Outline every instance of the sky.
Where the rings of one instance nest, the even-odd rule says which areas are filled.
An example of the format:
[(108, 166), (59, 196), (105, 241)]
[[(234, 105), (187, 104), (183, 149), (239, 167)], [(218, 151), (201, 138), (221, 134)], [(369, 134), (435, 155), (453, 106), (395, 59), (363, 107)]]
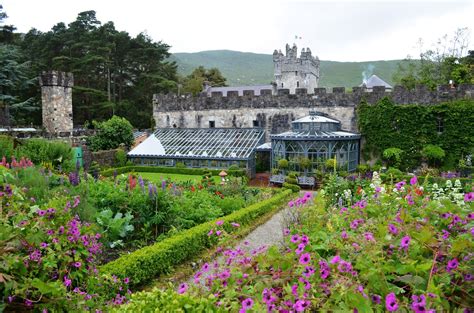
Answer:
[(286, 43), (296, 43), (299, 48), (307, 47), (322, 60), (345, 61), (365, 61), (403, 59), (409, 55), (416, 58), (420, 51), (419, 38), (423, 43), (421, 50), (432, 48), (439, 38), (446, 34), (452, 37), (457, 28), (468, 27), (470, 47), (474, 51), (474, 0), (435, 1), (421, 0), (403, 1), (399, 0), (383, 1), (365, 0), (361, 1), (339, 0), (326, 1), (318, 0), (170, 0), (163, 1), (143, 0), (124, 1), (120, 0), (40, 0), (0, 0), (9, 17), (5, 23), (17, 26), (17, 31), (26, 32), (33, 27), (41, 31), (48, 31), (58, 22), (71, 23), (80, 11), (95, 10), (97, 18), (103, 23), (113, 21), (117, 30), (126, 31), (133, 36), (143, 31), (156, 41), (163, 41), (171, 46), (170, 52), (194, 52), (221, 49), (270, 54), (276, 49), (284, 50)]

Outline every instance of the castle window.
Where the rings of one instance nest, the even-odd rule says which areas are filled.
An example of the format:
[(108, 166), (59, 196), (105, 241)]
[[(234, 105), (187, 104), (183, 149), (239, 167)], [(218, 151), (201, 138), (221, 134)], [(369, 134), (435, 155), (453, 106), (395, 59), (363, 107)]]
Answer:
[(438, 134), (441, 134), (444, 130), (444, 123), (442, 118), (440, 117), (438, 117), (437, 120), (437, 130)]
[(285, 87), (284, 86), (284, 83), (281, 83), (281, 88)]
[(209, 128), (215, 128), (215, 121), (209, 121)]
[(298, 74), (298, 71), (295, 71), (295, 76), (299, 75)]
[(258, 120), (253, 120), (253, 127), (260, 127), (260, 124)]
[(299, 88), (299, 81), (297, 81), (297, 88)]

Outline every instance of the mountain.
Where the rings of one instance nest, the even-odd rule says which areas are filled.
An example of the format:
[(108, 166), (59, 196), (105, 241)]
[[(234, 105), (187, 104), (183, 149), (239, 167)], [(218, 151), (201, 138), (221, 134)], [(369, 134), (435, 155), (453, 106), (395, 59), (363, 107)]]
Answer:
[[(217, 67), (227, 79), (228, 85), (233, 86), (268, 84), (273, 80), (273, 64), (272, 55), (268, 54), (261, 54), (224, 50), (215, 50), (213, 51), (205, 51), (194, 53), (174, 53), (170, 59), (176, 61), (178, 65), (178, 72), (183, 75), (187, 75), (191, 73), (193, 69), (201, 65), (207, 68)], [(398, 66), (399, 60), (379, 61), (357, 62), (347, 62), (327, 61), (321, 60), (320, 77), (320, 86), (325, 87), (351, 87), (361, 85), (364, 71), (368, 77), (375, 74), (393, 86), (393, 76)]]

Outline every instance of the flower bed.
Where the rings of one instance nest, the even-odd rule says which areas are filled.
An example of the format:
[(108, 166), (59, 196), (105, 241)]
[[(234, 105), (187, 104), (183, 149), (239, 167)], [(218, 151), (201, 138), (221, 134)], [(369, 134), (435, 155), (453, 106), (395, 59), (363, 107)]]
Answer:
[[(197, 226), (179, 233), (153, 245), (138, 250), (128, 255), (125, 255), (114, 261), (102, 266), (101, 271), (107, 273), (116, 275), (119, 277), (131, 277), (131, 284), (141, 284), (158, 276), (169, 271), (172, 266), (179, 264), (202, 251), (202, 250), (211, 247), (217, 241), (207, 235), (214, 227), (216, 221), (211, 221)], [(250, 224), (256, 218), (272, 210), (280, 204), (292, 191), (287, 190), (280, 193), (273, 197), (237, 211), (220, 219), (228, 223), (227, 231), (232, 231), (231, 222), (238, 223), (243, 225)]]
[[(458, 197), (462, 189), (456, 181), (449, 190), (440, 196), (431, 185), (421, 186), (413, 176), (409, 182), (400, 182), (392, 186), (379, 184), (376, 180), (357, 193), (333, 205), (328, 191), (321, 192), (314, 205), (304, 206), (303, 198), (289, 204), (295, 208), (293, 214), (296, 224), (283, 232), (287, 236), (286, 247), (280, 250), (275, 247), (248, 252), (241, 248), (223, 249), (223, 262), (203, 265), (200, 271), (196, 273), (193, 284), (182, 283), (171, 298), (177, 310), (182, 296), (208, 299), (213, 302), (216, 310), (248, 312), (277, 311), (283, 312), (322, 311), (357, 311), (424, 312), (455, 311), (474, 307), (473, 295), (474, 291), (473, 281), (474, 189)], [(146, 300), (140, 304), (132, 302), (125, 310), (131, 305), (151, 309)], [(344, 190), (336, 190), (341, 196)]]
[[(126, 166), (118, 168), (106, 170), (101, 172), (101, 175), (106, 176), (106, 177), (121, 174), (132, 172), (138, 172), (161, 173), (188, 174), (191, 175), (203, 175), (210, 172), (214, 176), (218, 175), (222, 170), (209, 169), (199, 168), (186, 168), (166, 167), (144, 166)], [(240, 177), (246, 176), (246, 170), (228, 170), (227, 174), (231, 176)]]

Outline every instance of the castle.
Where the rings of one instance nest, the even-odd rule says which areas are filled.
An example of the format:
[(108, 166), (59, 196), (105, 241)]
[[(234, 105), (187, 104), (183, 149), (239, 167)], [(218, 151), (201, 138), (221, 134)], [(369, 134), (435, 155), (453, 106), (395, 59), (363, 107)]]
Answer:
[(351, 92), (346, 92), (344, 87), (334, 87), (330, 93), (326, 88), (317, 87), (319, 79), (319, 60), (312, 56), (309, 49), (302, 51), (301, 57), (297, 58), (297, 47), (290, 48), (287, 44), (286, 55), (278, 51), (274, 52), (273, 56), (275, 71), (275, 81), (274, 85), (260, 86), (226, 87), (210, 88), (195, 98), (191, 95), (155, 94), (153, 98), (153, 116), (157, 128), (175, 127), (180, 128), (212, 128), (216, 127), (231, 128), (238, 128), (259, 127), (264, 128), (267, 142), (270, 134), (275, 134), (290, 130), (292, 121), (307, 115), (310, 108), (326, 114), (340, 121), (342, 128), (350, 131), (357, 132), (357, 125), (356, 112), (358, 104), (363, 100), (369, 103), (374, 104), (384, 97), (390, 98), (397, 104), (434, 104), (464, 98), (474, 99), (474, 85), (461, 85), (453, 89), (448, 85), (439, 86), (437, 90), (431, 90), (422, 85), (418, 86), (413, 90), (408, 90), (402, 86), (396, 86), (392, 89), (388, 89), (384, 86), (374, 86), (369, 91), (363, 86), (353, 87)]

